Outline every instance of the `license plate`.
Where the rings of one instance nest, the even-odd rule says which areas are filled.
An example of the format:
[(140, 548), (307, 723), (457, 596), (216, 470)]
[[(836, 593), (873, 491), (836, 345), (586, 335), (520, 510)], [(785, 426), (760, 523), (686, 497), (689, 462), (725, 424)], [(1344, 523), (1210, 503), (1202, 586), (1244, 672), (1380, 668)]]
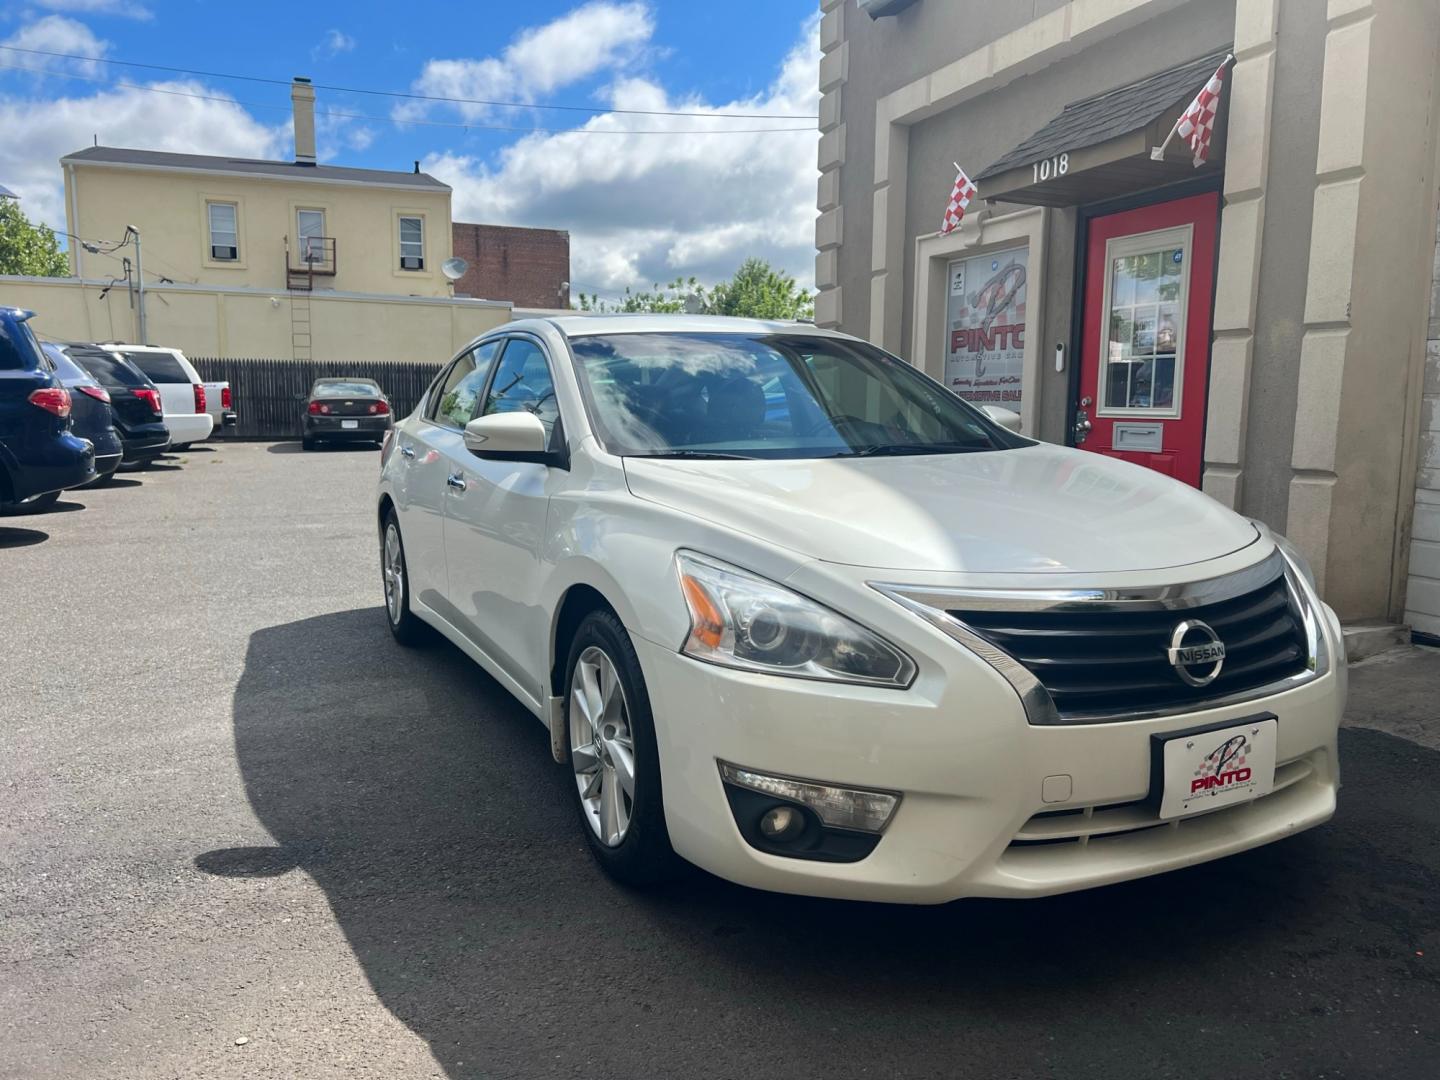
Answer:
[(1270, 793), (1273, 788), (1277, 754), (1278, 720), (1273, 714), (1263, 714), (1233, 723), (1156, 736), (1152, 772), (1152, 791), (1161, 790), (1159, 817), (1168, 820), (1247, 802)]
[(358, 420), (342, 420), (341, 425), (342, 429), (358, 429)]

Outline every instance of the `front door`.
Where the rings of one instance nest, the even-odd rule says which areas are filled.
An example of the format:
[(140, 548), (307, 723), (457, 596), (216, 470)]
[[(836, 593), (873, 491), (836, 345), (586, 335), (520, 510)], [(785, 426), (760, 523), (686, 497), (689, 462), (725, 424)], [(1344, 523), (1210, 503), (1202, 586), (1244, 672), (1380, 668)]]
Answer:
[(1217, 194), (1208, 193), (1091, 219), (1088, 236), (1079, 401), (1076, 410), (1075, 443), (1082, 448), (1140, 464), (1198, 487), (1201, 479), (1210, 347), (1214, 255), (1219, 206)]
[[(448, 474), (458, 480), (447, 493), (444, 523), (448, 595), (464, 632), (509, 675), (537, 700), (544, 697), (548, 654), (549, 613), (540, 606), (543, 548), (551, 487), (564, 476), (543, 464), (480, 458), (466, 450), (461, 441), (452, 454)], [(536, 341), (519, 336), (508, 339), (476, 416), (524, 410), (536, 415), (552, 436), (559, 414), (546, 353)]]

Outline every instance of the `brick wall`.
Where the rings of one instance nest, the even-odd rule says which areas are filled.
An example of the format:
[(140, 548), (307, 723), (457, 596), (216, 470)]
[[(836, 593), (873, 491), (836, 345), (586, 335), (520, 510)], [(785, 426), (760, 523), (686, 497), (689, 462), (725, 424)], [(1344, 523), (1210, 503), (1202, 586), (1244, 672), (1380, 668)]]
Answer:
[(455, 285), (455, 295), (496, 300), (506, 300), (518, 307), (565, 308), (570, 306), (569, 235), (566, 231), (453, 222), (453, 254), (469, 262), (469, 270)]

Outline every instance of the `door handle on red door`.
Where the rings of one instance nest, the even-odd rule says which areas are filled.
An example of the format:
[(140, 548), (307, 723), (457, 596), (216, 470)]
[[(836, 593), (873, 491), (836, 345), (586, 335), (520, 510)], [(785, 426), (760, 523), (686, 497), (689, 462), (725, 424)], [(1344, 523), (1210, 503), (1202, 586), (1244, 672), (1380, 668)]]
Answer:
[(462, 474), (457, 473), (447, 475), (447, 485), (462, 491), (466, 490), (467, 484)]
[[(1086, 441), (1093, 425), (1086, 412), (1083, 408), (1077, 412), (1074, 428), (1075, 445), (1079, 445)], [(1082, 403), (1088, 405), (1090, 400), (1086, 398)]]

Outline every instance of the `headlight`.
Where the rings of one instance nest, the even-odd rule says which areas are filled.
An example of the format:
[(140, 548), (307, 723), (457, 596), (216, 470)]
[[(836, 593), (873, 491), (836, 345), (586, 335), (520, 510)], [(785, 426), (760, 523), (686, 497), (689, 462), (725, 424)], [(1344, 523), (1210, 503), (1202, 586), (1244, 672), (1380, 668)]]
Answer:
[(850, 683), (907, 687), (917, 670), (912, 660), (875, 634), (852, 621), (773, 582), (689, 551), (676, 556), (681, 588), (691, 619), (691, 629), (680, 651), (688, 656), (730, 667), (773, 674)]

